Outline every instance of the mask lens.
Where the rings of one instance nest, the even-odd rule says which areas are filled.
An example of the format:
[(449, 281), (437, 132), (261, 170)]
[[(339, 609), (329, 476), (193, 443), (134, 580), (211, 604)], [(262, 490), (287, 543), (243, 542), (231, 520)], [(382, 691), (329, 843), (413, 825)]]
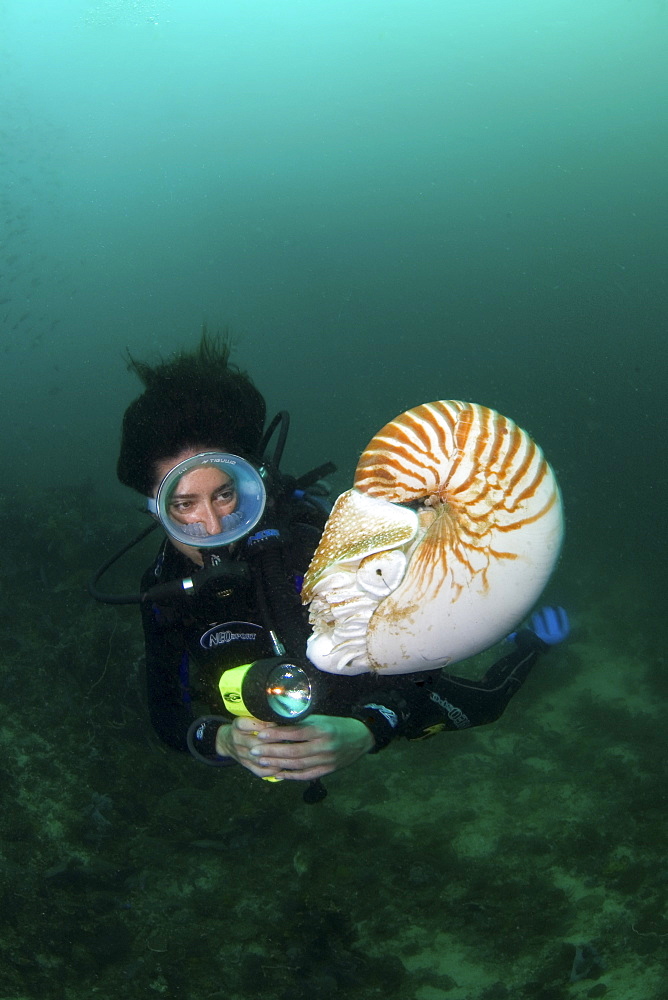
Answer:
[(249, 533), (260, 520), (265, 506), (266, 494), (264, 484), (257, 470), (242, 458), (226, 453), (201, 453), (186, 460), (169, 471), (161, 483), (153, 507), (167, 533), (174, 539), (199, 548), (227, 545)]

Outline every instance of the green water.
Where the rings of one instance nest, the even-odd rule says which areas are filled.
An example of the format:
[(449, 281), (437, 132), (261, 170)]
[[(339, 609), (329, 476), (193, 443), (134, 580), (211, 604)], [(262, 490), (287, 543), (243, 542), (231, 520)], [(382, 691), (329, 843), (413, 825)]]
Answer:
[[(1, 0), (0, 11), (0, 388), (3, 424), (1, 665), (0, 1000), (162, 996), (194, 1000), (324, 1000), (337, 991), (353, 1000), (566, 1000), (607, 995), (615, 1000), (665, 1000), (668, 938), (665, 790), (666, 627), (665, 623), (666, 131), (668, 8), (662, 0), (484, 0), (456, 5), (443, 0), (243, 0)], [(334, 490), (347, 489), (358, 454), (379, 427), (404, 409), (432, 399), (467, 399), (497, 408), (533, 433), (558, 473), (567, 511), (567, 547), (547, 595), (567, 606), (576, 624), (571, 642), (546, 656), (501, 720), (488, 729), (395, 746), (327, 779), (329, 797), (318, 807), (304, 807), (297, 786), (269, 787), (242, 772), (215, 774), (156, 745), (141, 696), (141, 633), (135, 611), (93, 606), (84, 591), (90, 570), (141, 526), (136, 499), (116, 485), (114, 473), (121, 415), (140, 387), (124, 370), (123, 351), (151, 360), (197, 341), (202, 322), (232, 330), (236, 361), (251, 372), (272, 410), (289, 408), (294, 419), (285, 465), (297, 473), (331, 458), (339, 467)], [(153, 553), (149, 542), (115, 581), (131, 588)], [(596, 953), (583, 978), (571, 978), (577, 946)]]

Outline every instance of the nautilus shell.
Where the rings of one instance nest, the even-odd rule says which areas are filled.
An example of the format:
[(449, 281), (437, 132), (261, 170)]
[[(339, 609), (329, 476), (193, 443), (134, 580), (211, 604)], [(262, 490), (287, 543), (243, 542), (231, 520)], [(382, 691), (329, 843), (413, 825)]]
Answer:
[(507, 634), (526, 616), (540, 595), (556, 563), (563, 535), (562, 503), (557, 482), (538, 445), (512, 421), (486, 406), (458, 401), (437, 401), (416, 407), (398, 416), (375, 435), (358, 461), (353, 487), (337, 499), (305, 578), (302, 597), (309, 606), (313, 631), (308, 643), (308, 657), (319, 669), (344, 675), (378, 671), (390, 674), (436, 669), (480, 652)]

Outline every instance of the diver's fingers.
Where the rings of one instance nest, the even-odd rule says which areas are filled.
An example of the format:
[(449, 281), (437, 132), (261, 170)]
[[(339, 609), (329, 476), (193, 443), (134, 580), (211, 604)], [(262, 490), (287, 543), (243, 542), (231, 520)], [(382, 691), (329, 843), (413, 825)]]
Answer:
[(243, 733), (256, 734), (267, 729), (278, 729), (277, 723), (272, 722), (266, 722), (252, 718), (242, 717), (238, 717), (233, 721), (232, 725), (235, 730)]

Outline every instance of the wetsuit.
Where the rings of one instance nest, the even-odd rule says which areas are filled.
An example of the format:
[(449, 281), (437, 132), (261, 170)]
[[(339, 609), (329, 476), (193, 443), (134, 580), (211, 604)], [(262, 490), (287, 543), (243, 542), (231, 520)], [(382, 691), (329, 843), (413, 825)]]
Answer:
[[(159, 604), (143, 601), (142, 614), (146, 648), (146, 670), (149, 710), (153, 727), (163, 742), (179, 750), (187, 749), (187, 734), (193, 720), (206, 716), (229, 717), (218, 691), (218, 680), (223, 670), (275, 654), (268, 631), (266, 603), (258, 594), (257, 572), (251, 569), (246, 576), (223, 577), (198, 594)], [(518, 631), (512, 650), (489, 669), (481, 680), (468, 680), (440, 670), (384, 677), (369, 673), (344, 678), (323, 673), (324, 689), (316, 713), (357, 718), (373, 732), (375, 753), (397, 737), (422, 740), (441, 730), (458, 730), (495, 722), (528, 675), (540, 652), (548, 648), (530, 629)], [(324, 524), (325, 515), (307, 504), (297, 502), (280, 519), (280, 541), (271, 561), (270, 599), (281, 593), (274, 610), (283, 620), (276, 628), (291, 656), (303, 656), (309, 631), (307, 609), (301, 609), (298, 590)], [(142, 593), (155, 584), (194, 575), (194, 564), (165, 540), (157, 558), (141, 579)], [(232, 563), (242, 566), (250, 559), (248, 542), (242, 541), (228, 548)], [(213, 739), (202, 742), (202, 754), (216, 762)]]

